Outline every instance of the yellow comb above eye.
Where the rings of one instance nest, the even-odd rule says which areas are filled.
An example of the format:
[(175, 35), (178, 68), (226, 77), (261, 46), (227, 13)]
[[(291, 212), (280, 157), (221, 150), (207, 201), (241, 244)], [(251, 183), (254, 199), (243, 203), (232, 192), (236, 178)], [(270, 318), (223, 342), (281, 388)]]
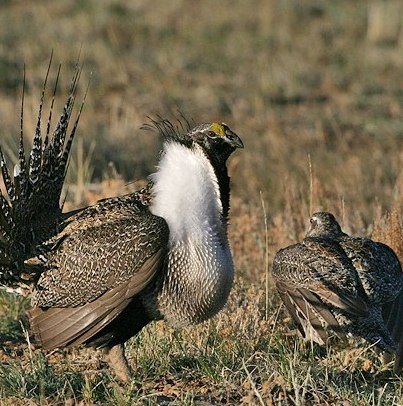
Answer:
[(226, 135), (224, 126), (222, 124), (214, 123), (210, 126), (210, 129), (214, 131), (216, 133), (223, 137)]

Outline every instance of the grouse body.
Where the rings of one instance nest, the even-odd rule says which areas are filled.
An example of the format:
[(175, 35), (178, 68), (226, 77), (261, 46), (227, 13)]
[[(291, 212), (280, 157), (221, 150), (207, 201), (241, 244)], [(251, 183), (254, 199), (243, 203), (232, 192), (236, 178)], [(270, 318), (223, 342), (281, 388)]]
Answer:
[[(0, 283), (10, 288), (28, 290), (31, 294), (32, 309), (29, 313), (31, 325), (38, 343), (46, 349), (82, 344), (103, 347), (123, 361), (122, 344), (153, 320), (163, 319), (173, 326), (182, 326), (201, 322), (215, 315), (225, 304), (233, 282), (233, 265), (227, 234), (230, 188), (226, 162), (234, 149), (243, 147), (242, 141), (226, 124), (208, 123), (191, 128), (186, 120), (179, 121), (177, 126), (166, 120), (152, 120), (148, 127), (158, 132), (162, 139), (163, 148), (157, 169), (147, 186), (135, 193), (99, 201), (96, 205), (63, 214), (60, 198), (70, 152), (81, 110), (68, 136), (68, 126), (73, 108), (79, 73), (73, 79), (69, 97), (53, 133), (48, 124), (45, 136), (41, 136), (41, 117), (46, 81), (42, 95), (37, 127), (29, 160), (25, 158), (22, 130), (18, 163), (12, 179), (1, 153), (2, 174), (8, 197), (0, 194)], [(116, 366), (117, 370), (124, 379), (128, 378), (127, 366)]]
[[(402, 340), (403, 330), (401, 319), (396, 318), (396, 311), (402, 306), (403, 275), (399, 259), (391, 248), (379, 242), (375, 242), (367, 238), (351, 237), (344, 233), (333, 215), (327, 212), (318, 212), (311, 217), (309, 230), (302, 242), (280, 250), (275, 256), (272, 271), (276, 286), (286, 307), (303, 336), (323, 345), (329, 337), (329, 330), (344, 340), (347, 334), (363, 338), (388, 354), (394, 353), (398, 344)], [(394, 369), (399, 372), (401, 360), (398, 354)]]

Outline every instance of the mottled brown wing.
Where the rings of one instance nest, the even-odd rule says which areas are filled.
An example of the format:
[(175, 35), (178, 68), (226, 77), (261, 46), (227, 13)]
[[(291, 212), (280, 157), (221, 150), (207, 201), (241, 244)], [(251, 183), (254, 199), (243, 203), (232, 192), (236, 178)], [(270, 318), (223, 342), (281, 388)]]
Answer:
[(368, 309), (366, 303), (357, 293), (357, 275), (350, 261), (338, 244), (321, 239), (313, 238), (306, 238), (302, 243), (293, 245), (279, 251), (274, 258), (272, 271), (274, 280), (284, 303), (298, 327), (305, 337), (323, 345), (329, 339), (328, 328), (341, 339), (347, 338), (331, 310), (336, 308), (354, 316), (368, 316)]
[[(44, 265), (44, 270), (37, 284), (32, 297), (32, 304), (36, 307), (75, 307), (83, 305), (96, 299), (106, 292), (127, 281), (137, 273), (148, 259), (162, 248), (166, 248), (168, 242), (169, 230), (165, 220), (160, 217), (152, 215), (148, 210), (139, 211), (135, 207), (131, 209), (117, 205), (108, 210), (106, 215), (100, 208), (95, 213), (93, 207), (83, 212), (64, 229), (58, 240), (53, 241), (45, 256), (48, 260)], [(149, 271), (156, 272), (156, 268)]]
[(318, 284), (310, 290), (320, 297), (324, 301), (338, 308), (351, 315), (355, 316), (364, 317), (368, 316), (368, 309), (366, 304), (361, 298), (341, 292), (334, 291), (328, 287), (321, 284)]
[(337, 336), (341, 339), (345, 340), (346, 338), (337, 321), (325, 303), (321, 299), (318, 295), (304, 288), (298, 288), (289, 284), (277, 281), (276, 286), (283, 301), (286, 307), (290, 313), (299, 330), (306, 339), (314, 341), (323, 346), (329, 338), (329, 334), (324, 326), (328, 326), (333, 332)]
[(145, 288), (150, 282), (154, 276), (156, 271), (160, 268), (164, 260), (165, 254), (165, 248), (161, 248), (160, 250), (153, 254), (129, 280), (106, 292), (95, 300), (86, 304), (75, 307), (55, 307), (44, 309), (37, 307), (29, 312), (31, 324), (36, 340), (40, 343), (43, 348), (48, 349), (80, 344), (92, 337), (121, 313), (128, 305), (135, 295)]
[(117, 202), (104, 211), (104, 204), (90, 208), (73, 218), (46, 254), (47, 261), (44, 266), (46, 270), (42, 274), (33, 293), (33, 309), (30, 313), (32, 328), (39, 342), (46, 348), (50, 348), (81, 343), (93, 336), (120, 314), (138, 293), (146, 287), (163, 267), (169, 235), (169, 229), (164, 219), (153, 215), (146, 209)]
[(295, 244), (279, 251), (274, 258), (272, 271), (275, 281), (280, 281), (299, 289), (305, 289), (320, 297), (324, 303), (328, 303), (350, 314), (358, 316), (366, 316), (368, 312), (367, 306), (363, 299), (358, 296), (356, 288), (357, 284), (355, 271), (351, 263), (342, 251), (340, 251), (337, 245), (333, 246), (325, 241), (316, 241), (313, 239), (305, 239), (303, 244)]

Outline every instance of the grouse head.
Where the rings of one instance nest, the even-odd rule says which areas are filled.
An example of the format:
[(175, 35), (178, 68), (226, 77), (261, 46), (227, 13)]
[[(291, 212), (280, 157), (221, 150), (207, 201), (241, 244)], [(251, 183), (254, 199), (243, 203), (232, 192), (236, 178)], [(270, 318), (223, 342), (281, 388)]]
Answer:
[(200, 145), (212, 162), (216, 162), (225, 163), (229, 156), (238, 148), (243, 148), (243, 144), (239, 136), (230, 129), (229, 126), (224, 123), (219, 124), (217, 123), (206, 123), (198, 126), (189, 131), (187, 135), (192, 141), (194, 143)]
[(317, 212), (312, 215), (310, 219), (310, 227), (307, 233), (307, 237), (328, 236), (339, 236), (346, 235), (342, 231), (340, 226), (335, 218), (332, 213), (326, 212)]
[(154, 120), (150, 118), (151, 124), (145, 126), (142, 128), (156, 130), (159, 134), (164, 142), (176, 142), (191, 148), (201, 147), (201, 148), (213, 165), (224, 165), (231, 154), (238, 148), (243, 148), (243, 143), (239, 136), (229, 128), (228, 124), (222, 123), (205, 123), (192, 128), (187, 120), (183, 119), (178, 121), (176, 125), (165, 119)]

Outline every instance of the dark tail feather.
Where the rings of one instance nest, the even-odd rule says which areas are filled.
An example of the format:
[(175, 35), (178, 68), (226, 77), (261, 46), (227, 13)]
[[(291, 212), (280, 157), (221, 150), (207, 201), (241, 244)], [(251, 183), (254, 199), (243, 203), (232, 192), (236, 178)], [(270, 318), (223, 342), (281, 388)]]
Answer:
[(25, 90), (25, 65), (24, 67), (23, 90), (21, 103), (20, 126), (20, 132), (19, 149), (18, 156), (19, 164), (15, 166), (14, 173), (14, 181), (17, 195), (21, 196), (25, 196), (27, 193), (28, 181), (27, 164), (24, 152), (24, 141), (23, 132), (24, 112)]
[(393, 370), (395, 374), (401, 374), (403, 369), (403, 339), (400, 339), (402, 340), (398, 343), (398, 347), (396, 353), (396, 357)]
[(298, 289), (307, 302), (311, 305), (313, 309), (327, 325), (340, 340), (346, 341), (347, 339), (346, 334), (344, 333), (336, 319), (329, 309), (327, 305), (323, 303), (319, 296), (310, 291), (306, 289)]
[(346, 336), (332, 313), (318, 295), (306, 289), (292, 287), (283, 282), (277, 281), (276, 286), (283, 301), (302, 335), (308, 340), (312, 340), (320, 345), (324, 345), (328, 340), (330, 335), (324, 326), (327, 326), (340, 340), (346, 340)]
[(301, 314), (304, 318), (301, 318), (301, 322), (304, 327), (305, 333), (305, 339), (316, 341), (319, 345), (323, 345), (329, 340), (329, 336), (317, 315), (313, 310), (311, 306), (299, 289), (293, 290), (295, 291), (290, 292), (290, 296), (293, 301)]
[[(402, 371), (403, 365), (403, 289), (392, 303), (388, 303), (384, 306), (383, 311), (383, 316), (388, 329), (391, 334), (394, 341), (397, 345), (396, 358), (394, 366), (394, 372), (399, 375)], [(392, 359), (392, 355), (386, 352), (383, 356), (384, 362), (388, 362)]]
[(16, 198), (15, 191), (15, 187), (10, 175), (9, 171), (7, 167), (6, 160), (2, 151), (0, 147), (0, 158), (1, 172), (6, 191), (7, 194), (12, 205)]
[(71, 148), (83, 107), (87, 91), (81, 104), (74, 122), (73, 127), (69, 126), (77, 93), (77, 87), (80, 76), (81, 70), (77, 64), (70, 84), (69, 95), (53, 132), (51, 134), (51, 125), (54, 108), (56, 91), (60, 75), (60, 65), (58, 68), (53, 91), (49, 114), (47, 120), (46, 132), (43, 136), (41, 127), (45, 94), (53, 60), (51, 56), (41, 94), (33, 145), (27, 161), (24, 146), (23, 123), (24, 117), (25, 69), (24, 70), (24, 83), (21, 107), (21, 124), (18, 157), (18, 163), (14, 168), (13, 177), (9, 172), (3, 152), (0, 147), (0, 154), (1, 178), (4, 184), (5, 194), (0, 193), (0, 284), (13, 288), (25, 282), (22, 275), (30, 274), (30, 270), (23, 262), (31, 256), (35, 247), (54, 234), (58, 217), (61, 213), (61, 194), (67, 170)]
[[(12, 231), (14, 227), (14, 224), (12, 216), (12, 206), (0, 190), (0, 283), (3, 283), (3, 280), (9, 280), (14, 282), (15, 278), (11, 269), (12, 259), (10, 255), (9, 248), (12, 241)], [(3, 153), (0, 146), (0, 158), (1, 174), (5, 188), (5, 191), (11, 201), (11, 199), (15, 199), (14, 186), (10, 178)]]
[[(69, 136), (68, 136), (68, 128), (76, 96), (78, 81), (80, 77), (81, 70), (77, 67), (72, 79), (68, 98), (65, 104), (61, 115), (52, 136), (50, 136), (50, 132), (56, 89), (60, 73), (60, 66), (59, 66), (49, 114), (46, 132), (42, 147), (41, 123), (42, 109), (45, 88), (48, 75), (47, 75), (42, 93), (35, 138), (29, 161), (30, 182), (34, 185), (39, 184), (34, 188), (36, 192), (35, 197), (37, 210), (60, 209), (60, 197), (67, 169), (68, 160), (70, 151), (82, 110), (84, 101), (81, 105), (74, 124)], [(66, 142), (67, 135), (69, 140)]]
[(297, 327), (303, 337), (306, 338), (306, 335), (304, 327), (296, 310), (296, 308), (289, 295), (287, 291), (283, 292), (283, 291), (278, 290), (280, 296), (286, 308), (290, 314), (292, 318), (293, 321)]

